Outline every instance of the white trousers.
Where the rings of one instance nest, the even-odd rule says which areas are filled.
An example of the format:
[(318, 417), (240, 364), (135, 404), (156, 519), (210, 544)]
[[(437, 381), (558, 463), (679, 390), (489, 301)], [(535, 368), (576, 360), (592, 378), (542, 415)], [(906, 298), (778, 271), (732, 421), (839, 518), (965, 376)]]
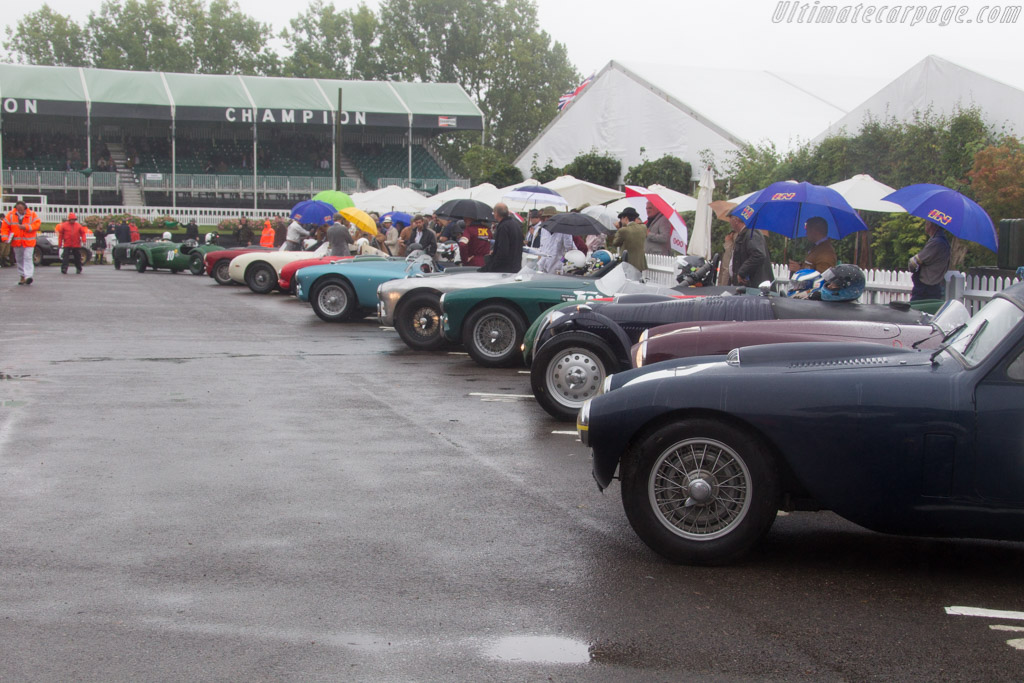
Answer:
[(12, 247), (14, 254), (19, 274), (26, 279), (33, 277), (34, 273), (34, 266), (33, 259), (34, 247)]

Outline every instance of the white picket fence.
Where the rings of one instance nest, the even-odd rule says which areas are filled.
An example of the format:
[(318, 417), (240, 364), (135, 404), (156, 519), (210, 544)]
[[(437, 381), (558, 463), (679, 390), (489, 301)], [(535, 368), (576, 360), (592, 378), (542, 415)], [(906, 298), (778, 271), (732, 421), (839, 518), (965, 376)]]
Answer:
[[(968, 276), (951, 270), (946, 276), (946, 299), (961, 299), (972, 315), (991, 298), (993, 294), (1020, 281), (1014, 277)], [(893, 301), (908, 301), (912, 287), (911, 274), (905, 271), (873, 270), (865, 271), (866, 283), (865, 292), (859, 302), (886, 304)], [(647, 254), (648, 269), (644, 271), (644, 278), (653, 283), (669, 286), (675, 285), (679, 269), (675, 256)], [(784, 287), (789, 281), (789, 270), (784, 264), (773, 265), (776, 282)]]

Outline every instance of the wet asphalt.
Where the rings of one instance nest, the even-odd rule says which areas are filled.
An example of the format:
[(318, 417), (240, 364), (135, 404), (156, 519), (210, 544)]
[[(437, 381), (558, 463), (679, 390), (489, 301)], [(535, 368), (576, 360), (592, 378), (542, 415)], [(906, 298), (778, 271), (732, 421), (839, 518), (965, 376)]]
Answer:
[(780, 516), (766, 542), (744, 563), (723, 569), (669, 565), (635, 538), (623, 514), (617, 484), (600, 494), (589, 475), (589, 451), (534, 403), (524, 371), (481, 369), (457, 349), (417, 354), (372, 319), (343, 325), (322, 323), (307, 305), (279, 294), (259, 296), (242, 287), (218, 287), (211, 278), (89, 265), (80, 277), (41, 267), (32, 286), (18, 287), (14, 268), (0, 272), (0, 680), (425, 681), (1022, 680), (1024, 620), (947, 615), (950, 605), (1024, 612), (1024, 544), (896, 538), (867, 532), (826, 512)]

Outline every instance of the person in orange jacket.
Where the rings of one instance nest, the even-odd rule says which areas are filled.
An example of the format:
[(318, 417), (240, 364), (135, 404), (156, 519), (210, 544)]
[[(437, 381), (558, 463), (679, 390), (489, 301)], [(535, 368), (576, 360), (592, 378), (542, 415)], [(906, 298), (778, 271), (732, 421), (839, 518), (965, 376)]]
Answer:
[(82, 258), (81, 249), (85, 244), (87, 234), (85, 226), (77, 222), (76, 214), (72, 212), (68, 216), (67, 220), (56, 227), (56, 231), (58, 238), (58, 247), (63, 249), (61, 267), (62, 274), (67, 274), (69, 262), (73, 257), (77, 275), (82, 273)]
[(260, 246), (265, 247), (272, 248), (274, 247), (275, 231), (269, 219), (266, 219), (261, 233)]
[(0, 224), (0, 236), (5, 241), (10, 241), (15, 257), (20, 277), (19, 285), (32, 285), (34, 272), (33, 255), (41, 222), (35, 212), (28, 208), (24, 201), (18, 201), (13, 209), (5, 216)]
[(138, 241), (141, 239), (138, 227), (133, 223), (129, 223), (129, 227), (131, 239), (132, 242)]

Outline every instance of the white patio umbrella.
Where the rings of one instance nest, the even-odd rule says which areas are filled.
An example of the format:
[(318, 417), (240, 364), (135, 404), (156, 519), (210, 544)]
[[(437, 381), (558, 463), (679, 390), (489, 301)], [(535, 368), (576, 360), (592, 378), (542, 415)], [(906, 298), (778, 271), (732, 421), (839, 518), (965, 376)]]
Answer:
[(564, 211), (568, 205), (567, 200), (554, 190), (540, 185), (523, 185), (504, 193), (502, 199), (512, 211), (522, 211), (532, 209), (541, 209), (547, 207), (553, 207)]
[(678, 212), (696, 211), (698, 206), (698, 199), (683, 193), (659, 184), (652, 184), (647, 188), (650, 192), (660, 196), (673, 208)]
[(615, 232), (617, 228), (616, 222), (619, 212), (611, 210), (608, 206), (592, 205), (581, 210), (582, 213), (595, 219), (605, 227), (608, 232)]
[(697, 201), (696, 215), (690, 241), (688, 245), (688, 253), (700, 256), (706, 259), (711, 259), (711, 227), (713, 215), (713, 211), (710, 206), (715, 185), (713, 173), (709, 167), (704, 169), (700, 180)]
[(881, 199), (896, 190), (874, 179), (869, 174), (859, 174), (829, 186), (843, 196), (852, 207), (859, 210), (886, 212), (905, 212), (902, 206)]
[(639, 197), (632, 197), (630, 198), (623, 198), (607, 204), (607, 208), (614, 212), (617, 217), (625, 208), (630, 207), (636, 209), (641, 220), (647, 221), (646, 204), (646, 199)]
[(543, 184), (543, 186), (556, 191), (567, 200), (569, 209), (579, 208), (586, 204), (602, 204), (623, 197), (623, 192), (578, 179), (570, 175), (565, 175)]

